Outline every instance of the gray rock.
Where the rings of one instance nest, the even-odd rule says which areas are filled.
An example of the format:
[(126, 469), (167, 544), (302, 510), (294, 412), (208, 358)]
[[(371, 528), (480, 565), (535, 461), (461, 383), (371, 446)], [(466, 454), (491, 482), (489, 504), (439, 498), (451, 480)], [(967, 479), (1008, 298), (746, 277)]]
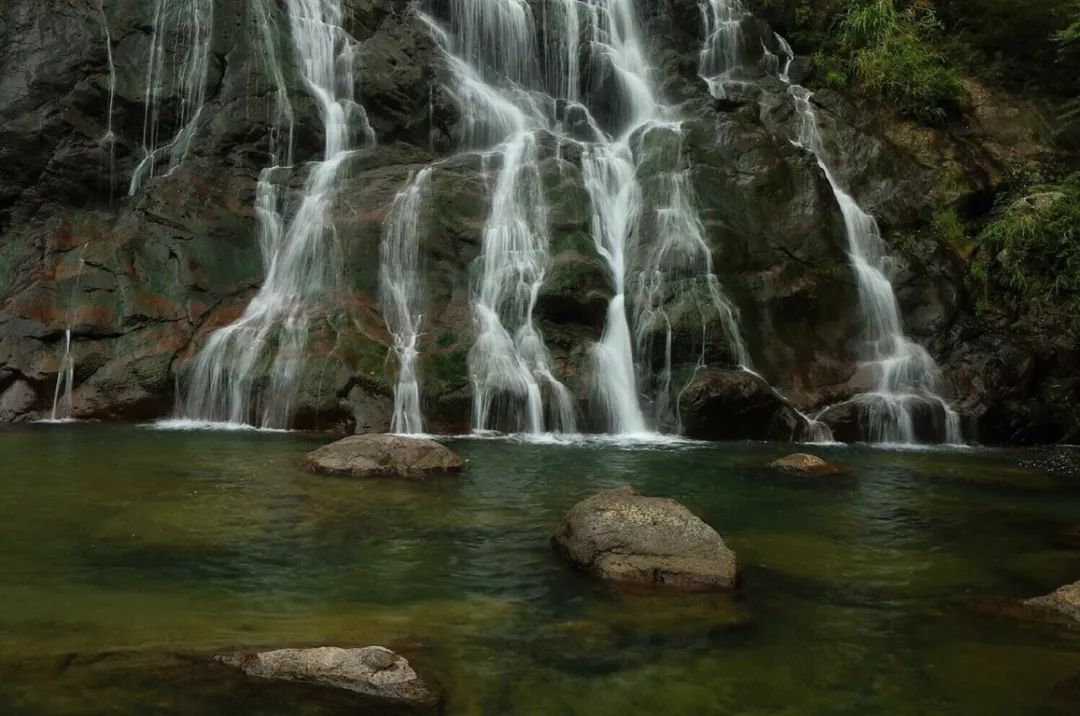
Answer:
[(249, 675), (257, 678), (312, 683), (351, 691), (394, 704), (421, 707), (432, 707), (438, 703), (438, 694), (422, 680), (405, 658), (380, 645), (360, 648), (321, 647), (300, 649), (285, 649), (254, 653), (231, 653), (215, 657), (217, 661), (240, 669)]
[(17, 380), (0, 393), (0, 421), (10, 421), (24, 414), (32, 408), (38, 399), (32, 387), (23, 381)]
[(412, 477), (423, 477), (435, 474), (453, 473), (461, 470), (463, 465), (459, 457), (445, 446), (435, 441), (387, 434), (352, 435), (308, 454), (301, 465), (306, 469), (316, 473), (362, 477), (389, 476)]
[(1080, 580), (1071, 584), (1066, 585), (1046, 595), (1029, 599), (1023, 602), (1026, 606), (1050, 610), (1076, 621), (1080, 622)]
[(731, 589), (737, 586), (738, 578), (736, 556), (716, 531), (673, 499), (640, 496), (631, 486), (601, 492), (578, 503), (567, 513), (554, 534), (553, 546), (574, 566), (598, 577), (614, 581), (659, 584), (682, 587), (712, 589)]

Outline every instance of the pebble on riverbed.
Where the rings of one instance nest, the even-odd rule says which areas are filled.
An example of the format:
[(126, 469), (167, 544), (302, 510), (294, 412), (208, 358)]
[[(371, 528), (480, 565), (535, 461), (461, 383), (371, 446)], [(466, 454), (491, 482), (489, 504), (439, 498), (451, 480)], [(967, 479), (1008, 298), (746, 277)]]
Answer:
[(316, 450), (306, 456), (302, 464), (303, 468), (309, 471), (324, 474), (369, 477), (391, 476), (416, 478), (439, 474), (459, 472), (464, 465), (459, 457), (444, 445), (432, 440), (385, 434), (351, 436)]
[(658, 584), (690, 588), (731, 589), (738, 585), (737, 557), (716, 531), (673, 499), (640, 496), (632, 487), (627, 486), (601, 492), (580, 502), (570, 510), (559, 525), (552, 539), (554, 547), (576, 567), (601, 578), (615, 581)]

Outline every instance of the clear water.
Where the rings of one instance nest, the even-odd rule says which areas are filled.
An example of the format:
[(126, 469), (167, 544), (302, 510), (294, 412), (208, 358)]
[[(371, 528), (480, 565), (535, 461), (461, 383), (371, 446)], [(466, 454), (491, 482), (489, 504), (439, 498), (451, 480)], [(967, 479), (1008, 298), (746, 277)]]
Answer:
[[(1080, 630), (1024, 623), (971, 608), (972, 599), (1035, 595), (1080, 577), (1080, 552), (1055, 545), (1056, 532), (1080, 521), (1080, 475), (1040, 470), (1046, 453), (990, 450), (923, 451), (825, 447), (814, 450), (851, 471), (842, 477), (810, 480), (776, 474), (762, 467), (791, 446), (763, 444), (642, 446), (542, 444), (474, 439), (452, 443), (469, 462), (464, 476), (432, 482), (355, 481), (306, 475), (295, 467), (299, 457), (326, 439), (292, 434), (177, 432), (88, 425), (0, 427), (0, 490), (0, 713), (11, 714), (309, 714), (340, 713), (343, 705), (332, 690), (254, 684), (204, 664), (200, 655), (231, 647), (382, 643), (405, 652), (447, 688), (449, 714), (1074, 714), (1080, 712)], [(614, 590), (571, 571), (548, 547), (552, 529), (571, 504), (601, 487), (632, 482), (644, 493), (676, 497), (719, 529), (739, 555), (746, 584), (738, 597)]]

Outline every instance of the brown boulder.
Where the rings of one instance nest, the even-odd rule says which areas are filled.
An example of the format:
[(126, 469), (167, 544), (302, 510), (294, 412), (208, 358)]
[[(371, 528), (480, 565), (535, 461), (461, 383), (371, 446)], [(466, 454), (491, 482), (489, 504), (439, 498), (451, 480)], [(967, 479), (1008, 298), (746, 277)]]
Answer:
[(731, 589), (738, 585), (737, 557), (716, 531), (675, 500), (641, 496), (630, 486), (601, 492), (578, 503), (565, 516), (553, 536), (553, 546), (574, 566), (598, 577), (615, 581), (660, 584), (692, 588)]
[(304, 469), (317, 473), (358, 477), (395, 476), (408, 477), (424, 477), (434, 474), (458, 472), (462, 469), (463, 464), (459, 457), (445, 446), (432, 440), (385, 434), (351, 436), (316, 450), (306, 456), (302, 464)]
[(802, 453), (795, 453), (771, 462), (770, 467), (782, 471), (807, 475), (831, 475), (841, 473), (840, 469), (828, 463), (814, 455)]

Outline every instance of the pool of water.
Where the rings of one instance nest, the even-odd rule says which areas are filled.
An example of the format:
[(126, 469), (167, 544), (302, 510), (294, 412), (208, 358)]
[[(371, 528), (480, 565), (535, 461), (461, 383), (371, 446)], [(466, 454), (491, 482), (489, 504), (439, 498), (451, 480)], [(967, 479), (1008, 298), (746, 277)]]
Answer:
[[(764, 466), (793, 447), (773, 444), (573, 445), (474, 439), (449, 443), (469, 462), (463, 476), (427, 482), (363, 481), (307, 475), (295, 467), (301, 457), (327, 439), (293, 434), (182, 432), (90, 425), (0, 427), (0, 714), (139, 714), (340, 713), (330, 691), (286, 692), (206, 668), (205, 656), (227, 648), (383, 644), (402, 651), (446, 689), (448, 714), (1080, 714), (1080, 630), (1016, 620), (979, 607), (982, 599), (1031, 596), (1080, 578), (1080, 552), (1056, 541), (1061, 529), (1080, 523), (1080, 481), (1071, 452), (974, 449), (900, 451), (818, 446), (813, 451), (849, 471), (837, 477), (807, 479), (774, 473)], [(598, 489), (629, 482), (644, 494), (675, 497), (716, 528), (738, 554), (745, 584), (736, 596), (616, 589), (574, 572), (550, 550), (549, 535), (567, 508)]]

